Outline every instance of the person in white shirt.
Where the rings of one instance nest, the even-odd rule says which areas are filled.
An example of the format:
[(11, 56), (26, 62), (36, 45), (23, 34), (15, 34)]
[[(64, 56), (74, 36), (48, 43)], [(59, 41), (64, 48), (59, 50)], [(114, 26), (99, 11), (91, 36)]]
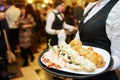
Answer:
[(9, 27), (10, 31), (9, 29), (9, 38), (8, 38), (10, 42), (10, 46), (11, 46), (13, 53), (15, 50), (16, 46), (18, 42), (18, 34), (19, 30), (18, 32), (18, 26), (16, 25), (20, 16), (21, 12), (19, 8), (16, 7), (12, 1), (8, 1), (9, 6), (10, 4), (10, 8), (9, 8), (5, 11), (6, 15), (6, 17)]
[(50, 35), (48, 36), (50, 39), (50, 45), (53, 45), (51, 46), (56, 45), (61, 41), (66, 40), (66, 34), (64, 29), (67, 29), (71, 31), (76, 30), (77, 30), (77, 28), (73, 26), (66, 24), (64, 20), (64, 16), (62, 12), (63, 12), (65, 4), (63, 0), (55, 0), (54, 5), (54, 10), (48, 14), (46, 22), (46, 27), (45, 28), (46, 32)]
[[(120, 42), (120, 11), (120, 0), (98, 0), (98, 1), (88, 4), (89, 5), (85, 8), (84, 15), (80, 23), (79, 22), (78, 32), (76, 33), (76, 37), (73, 39), (79, 39), (81, 40), (83, 45), (92, 46), (96, 47), (101, 48), (107, 51), (111, 54), (111, 58), (112, 57), (114, 62), (111, 70), (106, 72), (107, 73), (100, 74), (90, 78), (84, 80), (118, 80), (117, 76), (115, 72), (116, 69), (120, 67), (120, 46), (119, 48)], [(73, 79), (76, 80), (82, 80), (80, 79)]]

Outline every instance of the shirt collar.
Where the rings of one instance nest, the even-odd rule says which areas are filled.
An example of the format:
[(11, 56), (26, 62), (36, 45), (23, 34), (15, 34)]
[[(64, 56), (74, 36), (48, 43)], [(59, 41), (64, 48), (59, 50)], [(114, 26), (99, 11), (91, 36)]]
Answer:
[(59, 11), (55, 9), (54, 11), (55, 13), (59, 13)]
[(98, 3), (96, 4), (97, 6), (104, 5), (110, 1), (112, 0), (100, 0), (96, 2)]
[(9, 6), (12, 7), (12, 8), (16, 6), (14, 5)]

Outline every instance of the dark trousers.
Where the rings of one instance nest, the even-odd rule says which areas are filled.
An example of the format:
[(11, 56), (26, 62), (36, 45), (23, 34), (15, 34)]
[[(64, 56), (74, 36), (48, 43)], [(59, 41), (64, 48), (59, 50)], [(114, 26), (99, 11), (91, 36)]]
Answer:
[(14, 54), (14, 50), (16, 49), (16, 45), (18, 44), (18, 34), (19, 30), (17, 29), (11, 29), (10, 28), (8, 37), (11, 48), (11, 49)]
[(8, 72), (7, 68), (8, 66), (8, 62), (6, 57), (6, 53), (7, 49), (6, 50), (6, 45), (3, 34), (1, 34), (0, 39), (0, 80), (9, 80), (8, 76)]
[(9, 80), (8, 73), (6, 70), (0, 70), (0, 80)]
[(0, 58), (1, 56), (4, 62), (4, 69), (7, 69), (8, 63), (6, 56), (6, 54), (7, 50), (5, 40), (2, 32), (2, 36), (0, 38)]
[[(52, 46), (57, 45), (58, 45), (58, 40), (57, 35), (51, 35), (46, 33), (46, 43), (48, 43)], [(47, 48), (49, 48), (49, 45), (47, 44)]]
[(58, 39), (57, 35), (49, 35), (50, 43), (51, 46), (58, 45)]
[(26, 63), (27, 65), (28, 61), (28, 60), (29, 55), (32, 59), (34, 57), (32, 53), (32, 51), (30, 47), (28, 48), (22, 48), (21, 46), (20, 50), (21, 48), (21, 56), (23, 59), (25, 64)]

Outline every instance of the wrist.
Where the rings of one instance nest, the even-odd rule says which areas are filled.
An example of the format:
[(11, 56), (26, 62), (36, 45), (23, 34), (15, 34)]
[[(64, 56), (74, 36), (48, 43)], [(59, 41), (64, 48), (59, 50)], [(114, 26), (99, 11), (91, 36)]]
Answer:
[(54, 34), (57, 34), (57, 30), (56, 31), (55, 29)]

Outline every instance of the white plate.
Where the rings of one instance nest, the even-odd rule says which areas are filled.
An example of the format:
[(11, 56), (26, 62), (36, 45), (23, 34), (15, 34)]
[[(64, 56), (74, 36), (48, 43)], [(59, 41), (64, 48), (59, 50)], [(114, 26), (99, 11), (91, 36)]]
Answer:
[[(94, 72), (90, 72), (78, 71), (74, 71), (66, 68), (62, 69), (57, 69), (65, 72), (66, 72), (78, 74), (97, 74), (101, 73), (106, 70), (109, 65), (110, 61), (110, 54), (105, 50), (100, 48), (94, 47), (92, 47), (95, 52), (98, 52), (98, 54), (102, 55), (106, 63), (104, 67), (96, 69)], [(83, 46), (83, 48), (87, 48), (91, 46), (89, 46)], [(46, 63), (42, 62), (44, 64), (47, 65)], [(40, 60), (42, 61), (42, 59)], [(45, 51), (45, 53), (46, 53), (46, 52)]]

